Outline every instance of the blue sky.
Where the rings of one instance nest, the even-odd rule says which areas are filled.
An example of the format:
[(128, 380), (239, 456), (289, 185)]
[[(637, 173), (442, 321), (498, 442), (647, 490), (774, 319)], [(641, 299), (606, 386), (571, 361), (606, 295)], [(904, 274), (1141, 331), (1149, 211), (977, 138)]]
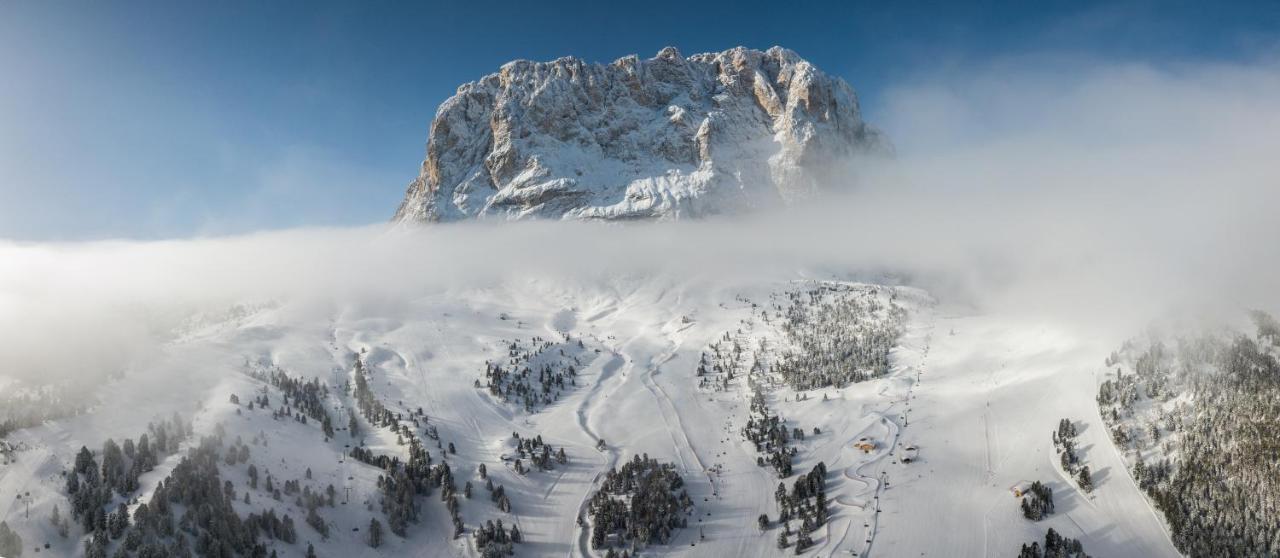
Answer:
[(548, 59), (571, 54), (602, 63), (633, 52), (647, 57), (669, 44), (688, 54), (744, 45), (759, 48), (782, 44), (855, 86), (873, 123), (887, 93), (900, 84), (1001, 60), (1034, 57), (1169, 64), (1245, 60), (1273, 56), (1280, 33), (1280, 2), (1196, 3), (983, 2), (961, 7), (960, 3), (824, 2), (466, 2), (426, 3), (360, 2), (18, 1), (0, 2), (0, 238), (31, 240), (188, 237), (290, 227), (364, 224), (388, 219), (418, 167), (434, 109), (462, 82), (474, 80), (513, 58)]

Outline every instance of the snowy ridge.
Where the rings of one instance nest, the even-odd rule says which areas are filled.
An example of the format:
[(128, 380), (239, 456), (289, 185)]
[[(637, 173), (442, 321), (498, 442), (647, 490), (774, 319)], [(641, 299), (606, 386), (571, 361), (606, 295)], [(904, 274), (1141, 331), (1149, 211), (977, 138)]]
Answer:
[(879, 133), (862, 121), (856, 94), (845, 81), (825, 74), (790, 50), (775, 47), (763, 52), (742, 47), (685, 58), (671, 46), (646, 61), (632, 55), (604, 65), (567, 57), (548, 62), (512, 61), (498, 72), (464, 85), (439, 108), (431, 127), (424, 163), (393, 219), (398, 222), (431, 222), (486, 217), (500, 218), (605, 219), (677, 218), (736, 212), (790, 202), (816, 193), (847, 158), (861, 152), (887, 149)]

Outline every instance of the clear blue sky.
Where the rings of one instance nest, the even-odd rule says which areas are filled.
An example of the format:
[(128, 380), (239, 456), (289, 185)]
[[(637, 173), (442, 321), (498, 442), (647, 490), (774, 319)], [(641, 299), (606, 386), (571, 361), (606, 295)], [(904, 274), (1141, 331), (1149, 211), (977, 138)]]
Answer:
[(474, 80), (514, 58), (548, 59), (571, 54), (602, 63), (633, 52), (648, 57), (667, 44), (689, 54), (743, 45), (759, 48), (782, 44), (849, 82), (861, 93), (868, 118), (874, 122), (878, 97), (893, 83), (949, 65), (1041, 53), (1148, 62), (1242, 59), (1275, 48), (1280, 30), (1280, 2), (1047, 3), (1043, 2), (919, 3), (801, 2), (499, 2), (275, 1), (9, 0), (0, 3), (0, 238), (29, 240), (185, 237), (307, 225), (363, 224), (388, 219), (417, 169), (434, 109), (462, 82)]

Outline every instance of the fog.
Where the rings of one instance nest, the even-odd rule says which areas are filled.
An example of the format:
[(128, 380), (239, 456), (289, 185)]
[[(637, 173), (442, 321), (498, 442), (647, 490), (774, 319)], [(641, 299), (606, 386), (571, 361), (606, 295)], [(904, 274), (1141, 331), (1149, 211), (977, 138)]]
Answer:
[(1236, 65), (1207, 64), (1160, 67), (1045, 58), (1013, 60), (917, 75), (894, 87), (867, 112), (897, 147), (893, 159), (853, 161), (829, 196), (782, 212), (693, 222), (630, 224), (569, 223), (457, 224), (410, 229), (377, 224), (359, 228), (285, 230), (233, 237), (144, 242), (114, 241), (51, 244), (0, 242), (0, 335), (8, 349), (0, 375), (31, 379), (110, 370), (144, 358), (178, 324), (195, 312), (217, 312), (239, 302), (279, 301), (317, 312), (356, 302), (382, 308), (444, 289), (469, 288), (535, 276), (596, 283), (623, 277), (662, 280), (794, 276), (885, 277), (930, 289), (947, 306), (968, 311), (1019, 314), (1122, 334), (1171, 312), (1235, 313), (1248, 308), (1277, 309), (1280, 280), (1280, 225), (1273, 216), (1280, 200), (1280, 69), (1270, 61)]

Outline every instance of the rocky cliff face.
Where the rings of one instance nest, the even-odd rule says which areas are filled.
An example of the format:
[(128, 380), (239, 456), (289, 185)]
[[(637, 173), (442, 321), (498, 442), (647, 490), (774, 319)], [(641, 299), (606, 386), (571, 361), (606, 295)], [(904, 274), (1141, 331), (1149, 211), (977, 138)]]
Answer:
[(817, 192), (831, 166), (858, 152), (886, 148), (878, 133), (862, 121), (855, 92), (845, 81), (826, 75), (791, 51), (776, 47), (764, 52), (742, 48), (685, 57), (669, 46), (647, 61), (631, 55), (604, 66), (568, 57), (549, 62), (513, 61), (496, 73), (462, 86), (439, 109), (431, 127), (425, 159), (394, 219), (401, 222), (446, 221), (470, 218), (632, 219), (696, 217), (784, 204)]

